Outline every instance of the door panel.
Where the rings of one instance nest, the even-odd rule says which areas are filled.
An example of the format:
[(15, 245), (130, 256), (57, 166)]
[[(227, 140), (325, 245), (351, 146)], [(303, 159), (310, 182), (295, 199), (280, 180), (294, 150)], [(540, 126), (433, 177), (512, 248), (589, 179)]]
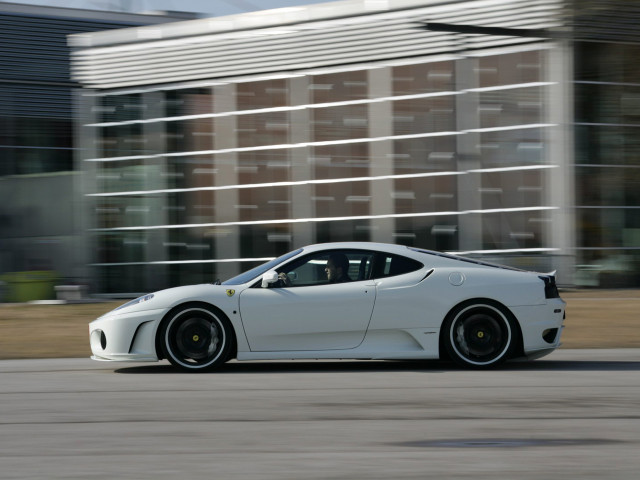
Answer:
[(375, 287), (372, 282), (362, 281), (353, 283), (331, 284), (290, 288), (249, 288), (240, 294), (240, 311), (243, 325), (252, 351), (312, 351), (355, 348), (362, 342), (371, 317), (375, 300)]

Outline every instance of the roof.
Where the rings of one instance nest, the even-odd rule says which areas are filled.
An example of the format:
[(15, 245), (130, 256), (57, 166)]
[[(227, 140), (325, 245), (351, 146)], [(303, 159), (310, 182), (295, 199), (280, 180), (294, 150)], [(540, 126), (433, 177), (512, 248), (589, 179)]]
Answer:
[(536, 37), (463, 34), (453, 31), (432, 31), (424, 29), (424, 23), (463, 24), (520, 29), (556, 29), (562, 27), (562, 0), (467, 0), (463, 1), (417, 0), (376, 1), (370, 0), (347, 0), (342, 1), (180, 22), (112, 31), (72, 35), (68, 40), (74, 48), (74, 78), (88, 88), (105, 89), (262, 75), (347, 65), (365, 64), (369, 62), (413, 60), (417, 57), (457, 54), (461, 50), (474, 50), (546, 41)]

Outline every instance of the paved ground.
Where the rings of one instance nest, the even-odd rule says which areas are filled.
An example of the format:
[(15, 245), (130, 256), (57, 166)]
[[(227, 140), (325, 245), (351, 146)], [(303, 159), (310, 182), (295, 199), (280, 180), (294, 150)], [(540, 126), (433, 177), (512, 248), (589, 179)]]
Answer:
[(178, 374), (166, 364), (137, 365), (97, 363), (86, 359), (0, 360), (0, 479), (162, 479), (167, 478), (316, 479), (536, 479), (545, 478), (637, 480), (640, 465), (640, 349), (602, 350), (562, 350), (536, 362), (509, 364), (499, 371), (473, 372), (438, 363), (376, 362), (289, 362), (231, 363), (216, 374)]

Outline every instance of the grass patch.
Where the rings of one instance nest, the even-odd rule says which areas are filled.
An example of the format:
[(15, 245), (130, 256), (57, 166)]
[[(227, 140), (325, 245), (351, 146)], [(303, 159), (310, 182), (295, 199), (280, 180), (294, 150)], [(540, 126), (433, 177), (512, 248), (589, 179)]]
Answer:
[[(57, 358), (90, 357), (88, 323), (124, 302), (106, 302), (104, 303), (56, 305), (0, 304), (0, 359)], [(640, 348), (640, 292), (632, 290), (584, 290), (562, 292), (562, 296), (567, 302), (567, 318), (562, 339), (564, 348)]]

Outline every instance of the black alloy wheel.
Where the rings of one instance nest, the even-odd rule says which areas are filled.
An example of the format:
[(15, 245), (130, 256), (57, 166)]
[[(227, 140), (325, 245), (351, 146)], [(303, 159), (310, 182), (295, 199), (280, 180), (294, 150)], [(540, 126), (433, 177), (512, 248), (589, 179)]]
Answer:
[(444, 343), (447, 353), (457, 363), (466, 367), (477, 368), (487, 368), (495, 366), (508, 359), (515, 345), (518, 331), (507, 313), (497, 306), (490, 303), (471, 303), (457, 307), (447, 318), (443, 326)]
[(185, 306), (171, 312), (168, 316), (162, 331), (162, 340), (166, 358), (175, 366), (186, 371), (204, 371), (212, 368), (226, 361), (230, 350), (231, 340), (230, 327), (226, 318), (202, 306)]

